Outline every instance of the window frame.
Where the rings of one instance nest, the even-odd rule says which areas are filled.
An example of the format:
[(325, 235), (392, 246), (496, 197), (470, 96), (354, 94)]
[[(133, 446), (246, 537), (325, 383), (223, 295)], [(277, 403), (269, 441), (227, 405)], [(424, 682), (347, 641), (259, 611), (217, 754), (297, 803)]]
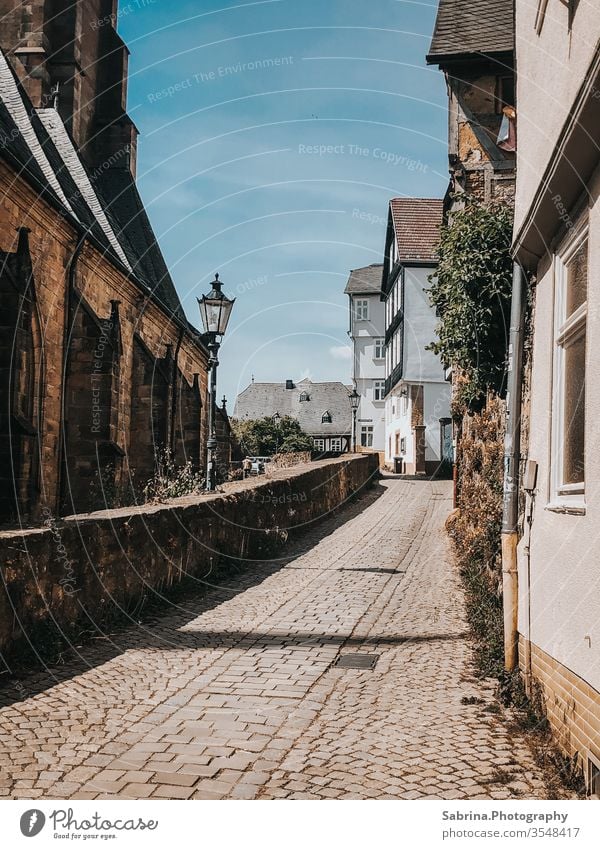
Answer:
[(373, 443), (374, 429), (373, 425), (361, 425), (360, 443), (361, 447), (373, 448)]
[(385, 400), (385, 380), (381, 379), (376, 379), (373, 383), (373, 402), (381, 402)]
[(325, 439), (323, 438), (313, 438), (313, 446), (315, 451), (325, 452)]
[[(585, 302), (575, 309), (571, 315), (566, 318), (566, 311), (569, 263), (584, 245), (589, 246), (589, 226), (587, 216), (569, 235), (554, 255), (554, 296), (553, 329), (552, 420), (551, 434), (549, 507), (580, 512), (585, 509), (585, 435), (584, 440), (584, 470), (583, 481), (569, 484), (564, 483), (565, 440), (564, 436), (565, 418), (565, 364), (567, 347), (582, 335), (586, 337), (585, 356), (587, 360), (587, 336), (589, 285), (589, 264), (587, 282), (588, 290)], [(584, 387), (587, 382), (587, 361), (584, 367)], [(584, 399), (584, 435), (586, 424), (586, 403)]]
[(381, 360), (385, 358), (385, 351), (386, 347), (385, 342), (385, 337), (376, 337), (374, 341), (374, 359)]
[(342, 452), (342, 441), (341, 437), (333, 437), (329, 440), (330, 444), (329, 450), (332, 452)]
[(355, 321), (369, 321), (369, 300), (364, 298), (357, 298), (354, 302), (354, 317)]

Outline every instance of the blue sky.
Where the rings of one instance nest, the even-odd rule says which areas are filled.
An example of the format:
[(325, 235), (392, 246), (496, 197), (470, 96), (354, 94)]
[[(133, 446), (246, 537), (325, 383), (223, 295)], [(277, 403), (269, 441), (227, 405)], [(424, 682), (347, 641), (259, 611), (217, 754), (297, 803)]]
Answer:
[(130, 49), (129, 112), (140, 130), (138, 184), (190, 321), (199, 324), (196, 300), (219, 270), (227, 292), (238, 298), (220, 356), (219, 393), (226, 393), (232, 410), (236, 394), (254, 378), (258, 381), (280, 381), (310, 376), (313, 380), (349, 380), (352, 370), (347, 348), (348, 306), (343, 290), (350, 269), (382, 260), (388, 200), (394, 196), (442, 197), (447, 184), (447, 129), (445, 84), (439, 71), (424, 64), (438, 4), (405, 0), (270, 0), (263, 2), (121, 0), (119, 30)]

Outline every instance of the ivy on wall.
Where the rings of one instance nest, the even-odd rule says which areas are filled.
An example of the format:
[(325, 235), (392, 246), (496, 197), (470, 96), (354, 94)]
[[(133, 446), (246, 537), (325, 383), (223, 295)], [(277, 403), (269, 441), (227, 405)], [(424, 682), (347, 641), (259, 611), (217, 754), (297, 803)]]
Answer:
[(509, 331), (512, 266), (510, 253), (513, 217), (512, 207), (505, 203), (483, 204), (475, 199), (461, 196), (462, 208), (453, 212), (449, 220), (442, 228), (438, 250), (439, 264), (435, 275), (430, 280), (429, 296), (438, 313), (437, 340), (430, 346), (446, 365), (452, 366), (459, 379), (455, 380), (454, 404), (467, 409), (480, 409), (489, 390), (502, 395), (504, 388)]

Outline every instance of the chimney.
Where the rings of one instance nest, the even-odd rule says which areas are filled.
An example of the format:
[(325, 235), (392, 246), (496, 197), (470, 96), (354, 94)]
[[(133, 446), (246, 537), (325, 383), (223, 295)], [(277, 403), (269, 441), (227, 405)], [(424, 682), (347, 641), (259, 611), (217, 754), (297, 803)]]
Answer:
[(289, 379), (287, 379), (286, 382), (286, 390), (293, 390), (294, 388), (294, 384), (293, 380)]

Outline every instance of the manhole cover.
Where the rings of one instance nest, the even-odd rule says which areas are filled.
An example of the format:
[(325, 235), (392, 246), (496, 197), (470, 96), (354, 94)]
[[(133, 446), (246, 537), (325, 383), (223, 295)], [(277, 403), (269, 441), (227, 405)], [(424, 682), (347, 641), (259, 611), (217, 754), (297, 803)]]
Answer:
[(355, 669), (373, 669), (375, 666), (380, 656), (379, 654), (354, 654), (347, 654), (339, 655), (334, 664), (337, 667)]

